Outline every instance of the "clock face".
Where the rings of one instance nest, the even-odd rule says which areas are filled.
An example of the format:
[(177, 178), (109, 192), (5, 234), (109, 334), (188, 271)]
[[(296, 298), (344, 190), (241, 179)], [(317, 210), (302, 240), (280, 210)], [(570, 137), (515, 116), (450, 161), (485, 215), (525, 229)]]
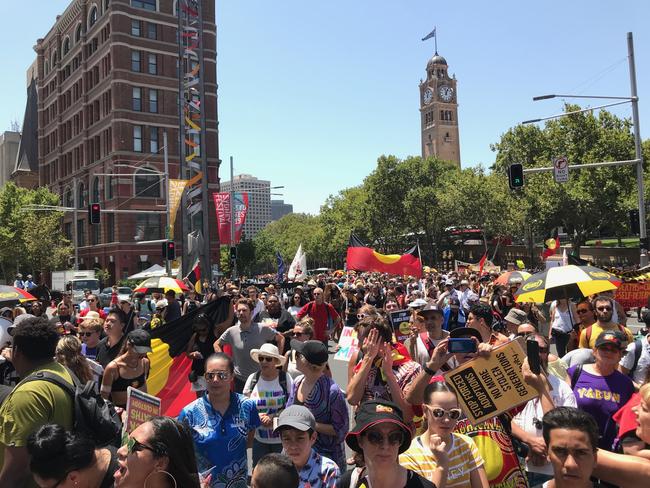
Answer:
[(438, 91), (440, 97), (443, 101), (448, 102), (452, 100), (453, 96), (453, 90), (451, 87), (447, 86), (441, 86)]
[(423, 97), (425, 105), (426, 104), (432, 103), (431, 102), (433, 98), (433, 91), (429, 88), (427, 88), (424, 93), (424, 97)]

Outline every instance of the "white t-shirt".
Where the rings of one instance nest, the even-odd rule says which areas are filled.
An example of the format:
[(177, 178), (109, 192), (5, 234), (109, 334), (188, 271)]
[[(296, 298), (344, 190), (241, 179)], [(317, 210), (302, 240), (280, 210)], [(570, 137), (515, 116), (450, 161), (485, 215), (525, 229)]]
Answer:
[[(544, 414), (543, 413), (541, 402), (539, 398), (535, 398), (527, 403), (522, 411), (517, 414), (513, 419), (516, 424), (526, 432), (538, 437), (542, 438), (542, 429), (538, 429), (534, 424), (541, 425), (541, 420)], [(572, 390), (566, 383), (555, 376), (549, 374), (548, 379), (552, 389), (551, 394), (553, 402), (556, 407), (563, 406), (576, 407), (576, 400)], [(526, 470), (532, 472), (553, 475), (553, 469), (549, 461), (544, 466), (535, 466), (531, 463), (526, 462)], [(535, 418), (539, 421), (535, 423)]]
[[(290, 374), (286, 374), (286, 378), (287, 394), (283, 391), (278, 377), (271, 381), (264, 380), (261, 376), (251, 392), (251, 385), (255, 376), (258, 373), (253, 373), (248, 377), (243, 390), (243, 394), (248, 397), (256, 403), (258, 414), (277, 414), (284, 409), (287, 401), (288, 392), (291, 392), (293, 381)], [(256, 429), (255, 435), (255, 439), (261, 443), (274, 444), (280, 444), (281, 442), (279, 435), (273, 433), (273, 427), (267, 427), (261, 426)]]

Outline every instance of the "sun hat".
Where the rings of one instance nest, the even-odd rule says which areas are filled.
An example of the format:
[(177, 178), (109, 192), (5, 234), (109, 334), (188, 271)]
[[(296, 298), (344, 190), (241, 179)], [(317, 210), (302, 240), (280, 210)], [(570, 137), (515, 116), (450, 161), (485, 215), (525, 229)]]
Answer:
[(408, 308), (416, 308), (425, 307), (428, 303), (425, 299), (418, 298), (407, 304)]
[(278, 417), (277, 425), (274, 429), (275, 433), (279, 432), (283, 427), (291, 427), (304, 432), (310, 429), (315, 430), (315, 425), (316, 423), (315, 418), (311, 411), (306, 407), (301, 405), (291, 405), (283, 410)]
[(328, 349), (323, 342), (315, 340), (309, 340), (302, 342), (292, 339), (291, 342), (291, 348), (302, 355), (310, 364), (317, 365), (322, 365), (328, 361)]
[(412, 437), (412, 432), (404, 422), (401, 409), (394, 403), (388, 401), (378, 400), (371, 400), (361, 404), (355, 416), (355, 427), (346, 435), (345, 440), (348, 446), (353, 450), (357, 452), (362, 452), (358, 441), (360, 435), (369, 428), (382, 423), (392, 423), (400, 427), (404, 434), (404, 439), (399, 449), (399, 453), (406, 451), (410, 445)]
[(525, 311), (516, 308), (512, 308), (505, 317), (504, 320), (518, 326), (528, 321), (528, 317)]
[(280, 355), (277, 346), (270, 343), (265, 343), (258, 349), (252, 349), (250, 352), (250, 356), (255, 362), (259, 363), (259, 357), (260, 355), (272, 357), (278, 361), (279, 365), (283, 365), (286, 359), (284, 356)]

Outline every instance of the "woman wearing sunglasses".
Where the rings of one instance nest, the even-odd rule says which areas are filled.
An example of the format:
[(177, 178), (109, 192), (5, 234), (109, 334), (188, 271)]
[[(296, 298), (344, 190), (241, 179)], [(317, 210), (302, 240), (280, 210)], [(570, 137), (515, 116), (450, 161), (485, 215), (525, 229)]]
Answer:
[(409, 448), (411, 441), (411, 432), (405, 423), (400, 408), (392, 402), (374, 400), (363, 403), (357, 411), (355, 418), (355, 428), (347, 434), (345, 439), (348, 446), (357, 453), (362, 453), (365, 461), (365, 467), (358, 467), (346, 472), (339, 480), (337, 484), (337, 488), (358, 488), (362, 486), (376, 488), (431, 488), (437, 486), (415, 472), (400, 465), (398, 461), (398, 456)]
[(255, 401), (261, 424), (256, 430), (253, 442), (252, 455), (253, 467), (266, 454), (282, 452), (280, 435), (273, 432), (273, 421), (285, 407), (290, 389), (293, 383), (290, 375), (281, 369), (285, 361), (285, 357), (280, 354), (276, 346), (266, 342), (258, 349), (252, 349), (250, 353), (251, 358), (259, 365), (259, 370), (249, 376), (243, 389), (243, 395)]
[[(288, 338), (290, 343), (291, 340), (302, 342), (313, 339), (314, 331), (313, 332), (314, 321), (312, 318), (306, 317), (296, 323)], [(285, 355), (284, 371), (290, 374), (293, 380), (304, 373), (298, 370), (296, 352), (293, 348), (288, 350)]]
[(425, 389), (423, 405), (427, 422), (427, 430), (421, 435), (413, 439), (409, 448), (398, 458), (401, 465), (416, 472), (438, 486), (444, 483), (447, 488), (461, 487), (488, 488), (488, 481), (483, 460), (474, 442), (467, 436), (453, 432), (457, 422), (462, 414), (456, 395), (447, 386), (444, 382), (433, 382)]
[[(114, 488), (199, 488), (199, 476), (197, 472), (197, 463), (190, 428), (184, 423), (169, 417), (154, 417), (136, 428), (128, 437), (125, 444), (117, 451), (118, 457), (117, 469), (114, 473)], [(102, 487), (111, 485), (87, 485)]]

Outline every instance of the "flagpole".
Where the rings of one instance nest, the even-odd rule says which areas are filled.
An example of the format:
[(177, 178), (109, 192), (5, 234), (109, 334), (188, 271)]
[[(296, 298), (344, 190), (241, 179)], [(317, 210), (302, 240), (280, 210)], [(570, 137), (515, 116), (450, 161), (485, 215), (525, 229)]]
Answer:
[[(230, 194), (230, 235), (231, 247), (236, 249), (235, 240), (235, 223), (234, 200), (234, 182), (233, 158), (234, 157), (230, 156), (230, 173), (231, 177)], [(235, 253), (235, 257), (232, 261), (232, 278), (233, 280), (237, 279), (237, 261)]]
[(437, 27), (434, 27), (434, 40), (435, 54), (438, 55), (437, 44)]
[[(165, 128), (163, 132), (164, 156), (164, 166), (166, 193), (166, 216), (167, 222), (165, 236), (167, 240), (174, 240), (174, 236), (170, 235), (171, 226), (170, 225), (170, 196), (169, 192), (170, 184), (169, 165), (168, 154), (168, 146), (167, 131)], [(165, 252), (166, 270), (166, 275), (171, 277), (171, 263), (166, 253)]]

